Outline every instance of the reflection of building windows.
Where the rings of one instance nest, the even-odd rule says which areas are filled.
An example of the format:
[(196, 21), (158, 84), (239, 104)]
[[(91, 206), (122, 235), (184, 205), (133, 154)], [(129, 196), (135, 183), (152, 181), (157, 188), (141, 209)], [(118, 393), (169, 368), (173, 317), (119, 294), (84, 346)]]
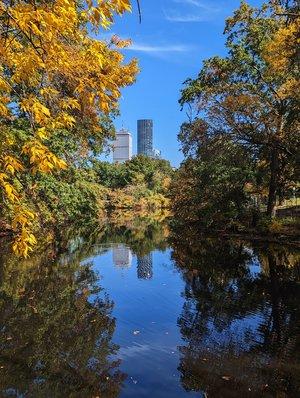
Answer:
[(115, 267), (124, 268), (130, 267), (132, 263), (132, 255), (131, 250), (127, 247), (123, 245), (118, 245), (113, 248), (113, 262)]
[(151, 279), (153, 275), (153, 264), (152, 253), (142, 257), (138, 257), (137, 260), (137, 275), (139, 279)]
[(153, 149), (152, 153), (152, 157), (155, 159), (161, 159), (161, 151), (157, 149)]
[(138, 143), (137, 141), (138, 147), (138, 154), (146, 155), (147, 156), (152, 157), (153, 155), (153, 121), (149, 119), (145, 119), (147, 120), (138, 120), (137, 123), (137, 133)]

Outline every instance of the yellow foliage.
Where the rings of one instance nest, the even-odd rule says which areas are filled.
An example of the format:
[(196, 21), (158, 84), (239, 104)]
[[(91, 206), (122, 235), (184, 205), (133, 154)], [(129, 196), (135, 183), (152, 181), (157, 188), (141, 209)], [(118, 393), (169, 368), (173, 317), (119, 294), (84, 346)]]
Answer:
[(285, 78), (282, 86), (279, 91), (281, 98), (287, 98), (292, 94), (296, 96), (300, 96), (300, 82), (298, 78), (294, 78), (286, 79), (287, 73), (292, 71), (294, 67), (298, 68), (297, 64), (299, 55), (298, 55), (300, 44), (300, 38), (299, 34), (300, 30), (300, 18), (299, 16), (288, 22), (287, 24), (283, 18), (282, 25), (270, 39), (264, 49), (264, 58), (268, 63), (270, 76), (281, 76)]
[[(113, 23), (113, 16), (131, 10), (130, 0), (85, 0), (80, 8), (75, 0), (60, 0), (32, 2), (25, 2), (18, 0), (11, 2), (0, 0), (0, 117), (4, 125), (13, 119), (11, 106), (24, 113), (30, 125), (31, 133), (27, 141), (22, 147), (22, 153), (15, 154), (12, 148), (14, 144), (4, 130), (1, 132), (4, 139), (0, 146), (0, 189), (5, 205), (13, 207), (14, 220), (12, 222), (17, 235), (13, 248), (16, 254), (27, 256), (36, 241), (30, 230), (30, 223), (24, 223), (28, 213), (21, 207), (23, 195), (14, 185), (13, 178), (16, 174), (27, 171), (24, 163), (19, 158), (24, 157), (29, 160), (31, 173), (41, 172), (48, 173), (56, 169), (63, 169), (67, 166), (64, 160), (57, 157), (49, 150), (43, 141), (50, 137), (53, 129), (64, 128), (70, 129), (82, 126), (90, 132), (100, 132), (100, 114), (112, 112), (117, 106), (121, 88), (133, 83), (138, 69), (136, 59), (125, 65), (123, 55), (104, 41), (100, 41), (89, 36), (87, 25), (92, 26), (93, 30), (106, 29)], [(114, 38), (116, 47), (123, 47), (131, 43)], [(18, 208), (14, 207), (17, 202)]]

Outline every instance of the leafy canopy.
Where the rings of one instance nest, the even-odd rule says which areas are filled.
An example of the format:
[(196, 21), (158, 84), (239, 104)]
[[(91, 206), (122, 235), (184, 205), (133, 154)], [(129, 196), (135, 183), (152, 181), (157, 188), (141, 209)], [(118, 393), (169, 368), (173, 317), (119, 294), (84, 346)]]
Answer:
[[(65, 0), (29, 0), (25, 1), (17, 0), (13, 2), (2, 0), (0, 4), (0, 143), (0, 186), (2, 198), (2, 211), (10, 215), (12, 228), (17, 232), (14, 249), (17, 254), (26, 256), (35, 243), (35, 238), (30, 230), (35, 215), (25, 205), (25, 192), (18, 181), (20, 173), (50, 173), (57, 169), (63, 169), (67, 167), (65, 159), (59, 158), (49, 150), (47, 142), (55, 130), (66, 129), (75, 135), (92, 134), (105, 137), (106, 132), (101, 130), (101, 118), (117, 109), (121, 88), (133, 83), (138, 70), (136, 60), (124, 64), (122, 55), (118, 49), (130, 43), (114, 36), (110, 43), (92, 38), (89, 34), (89, 30), (96, 32), (101, 28), (107, 29), (113, 22), (114, 14), (121, 14), (130, 10), (130, 0), (87, 1)], [(12, 127), (16, 119), (25, 119), (27, 133), (21, 138)]]

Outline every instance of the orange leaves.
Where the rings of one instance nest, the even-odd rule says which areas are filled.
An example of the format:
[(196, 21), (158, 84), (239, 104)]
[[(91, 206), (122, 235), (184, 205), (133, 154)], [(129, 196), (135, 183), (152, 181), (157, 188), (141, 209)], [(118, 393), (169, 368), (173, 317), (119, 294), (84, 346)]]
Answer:
[(298, 18), (289, 24), (285, 24), (278, 30), (265, 47), (264, 56), (271, 66), (281, 72), (285, 72), (289, 66), (291, 62), (292, 57), (296, 54), (297, 49), (300, 45), (300, 41), (298, 33), (300, 29), (300, 18)]
[(263, 52), (263, 58), (268, 63), (269, 71), (268, 75), (272, 77), (276, 76), (282, 79), (284, 82), (278, 90), (278, 93), (282, 99), (287, 98), (292, 95), (299, 96), (300, 89), (299, 76), (298, 55), (300, 44), (300, 39), (299, 35), (300, 29), (300, 17), (289, 20), (287, 24), (286, 19), (282, 19), (281, 26), (270, 39), (264, 47)]

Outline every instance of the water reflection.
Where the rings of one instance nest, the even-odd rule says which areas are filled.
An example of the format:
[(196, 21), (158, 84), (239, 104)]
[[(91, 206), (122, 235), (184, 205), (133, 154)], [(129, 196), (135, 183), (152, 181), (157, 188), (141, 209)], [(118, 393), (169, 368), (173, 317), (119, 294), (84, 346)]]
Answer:
[[(97, 277), (91, 268), (91, 264), (80, 265), (77, 257), (75, 261), (70, 257), (68, 262), (50, 261), (48, 255), (40, 256), (43, 258), (32, 257), (30, 261), (18, 262), (3, 254), (1, 258), (0, 307), (0, 370), (1, 374), (0, 385), (0, 397), (93, 397), (98, 396), (111, 398), (119, 396), (120, 388), (125, 376), (119, 369), (119, 362), (117, 358), (118, 347), (111, 342), (115, 328), (115, 320), (112, 315), (113, 304), (106, 296), (100, 297), (100, 289)], [(97, 296), (91, 303), (88, 297), (92, 294)]]
[(89, 228), (74, 236), (70, 232), (44, 253), (20, 263), (3, 251), (0, 260), (0, 397), (84, 397), (120, 398), (249, 397), (300, 397), (300, 308), (300, 278), (299, 251), (295, 248), (264, 244), (256, 245), (240, 240), (226, 240), (204, 237), (192, 228), (176, 230), (157, 220), (126, 219), (126, 221)]
[(140, 279), (146, 279), (144, 280), (151, 279), (153, 276), (153, 263), (152, 252), (148, 254), (143, 256), (138, 256), (137, 259), (137, 277)]
[(194, 231), (187, 231), (183, 240), (182, 233), (173, 235), (174, 252), (173, 257), (181, 271), (185, 282), (185, 302), (178, 322), (184, 342), (179, 348), (181, 354), (179, 367), (182, 384), (187, 391), (203, 391), (210, 397), (256, 397), (267, 396), (293, 397), (299, 396), (299, 376), (300, 372), (299, 353), (299, 314), (299, 254), (290, 249), (268, 245), (261, 247), (251, 247), (245, 242), (214, 240), (207, 239), (196, 243)]
[(113, 262), (115, 267), (124, 268), (126, 268), (131, 267), (132, 263), (132, 253), (128, 246), (121, 245), (115, 245), (113, 248)]

